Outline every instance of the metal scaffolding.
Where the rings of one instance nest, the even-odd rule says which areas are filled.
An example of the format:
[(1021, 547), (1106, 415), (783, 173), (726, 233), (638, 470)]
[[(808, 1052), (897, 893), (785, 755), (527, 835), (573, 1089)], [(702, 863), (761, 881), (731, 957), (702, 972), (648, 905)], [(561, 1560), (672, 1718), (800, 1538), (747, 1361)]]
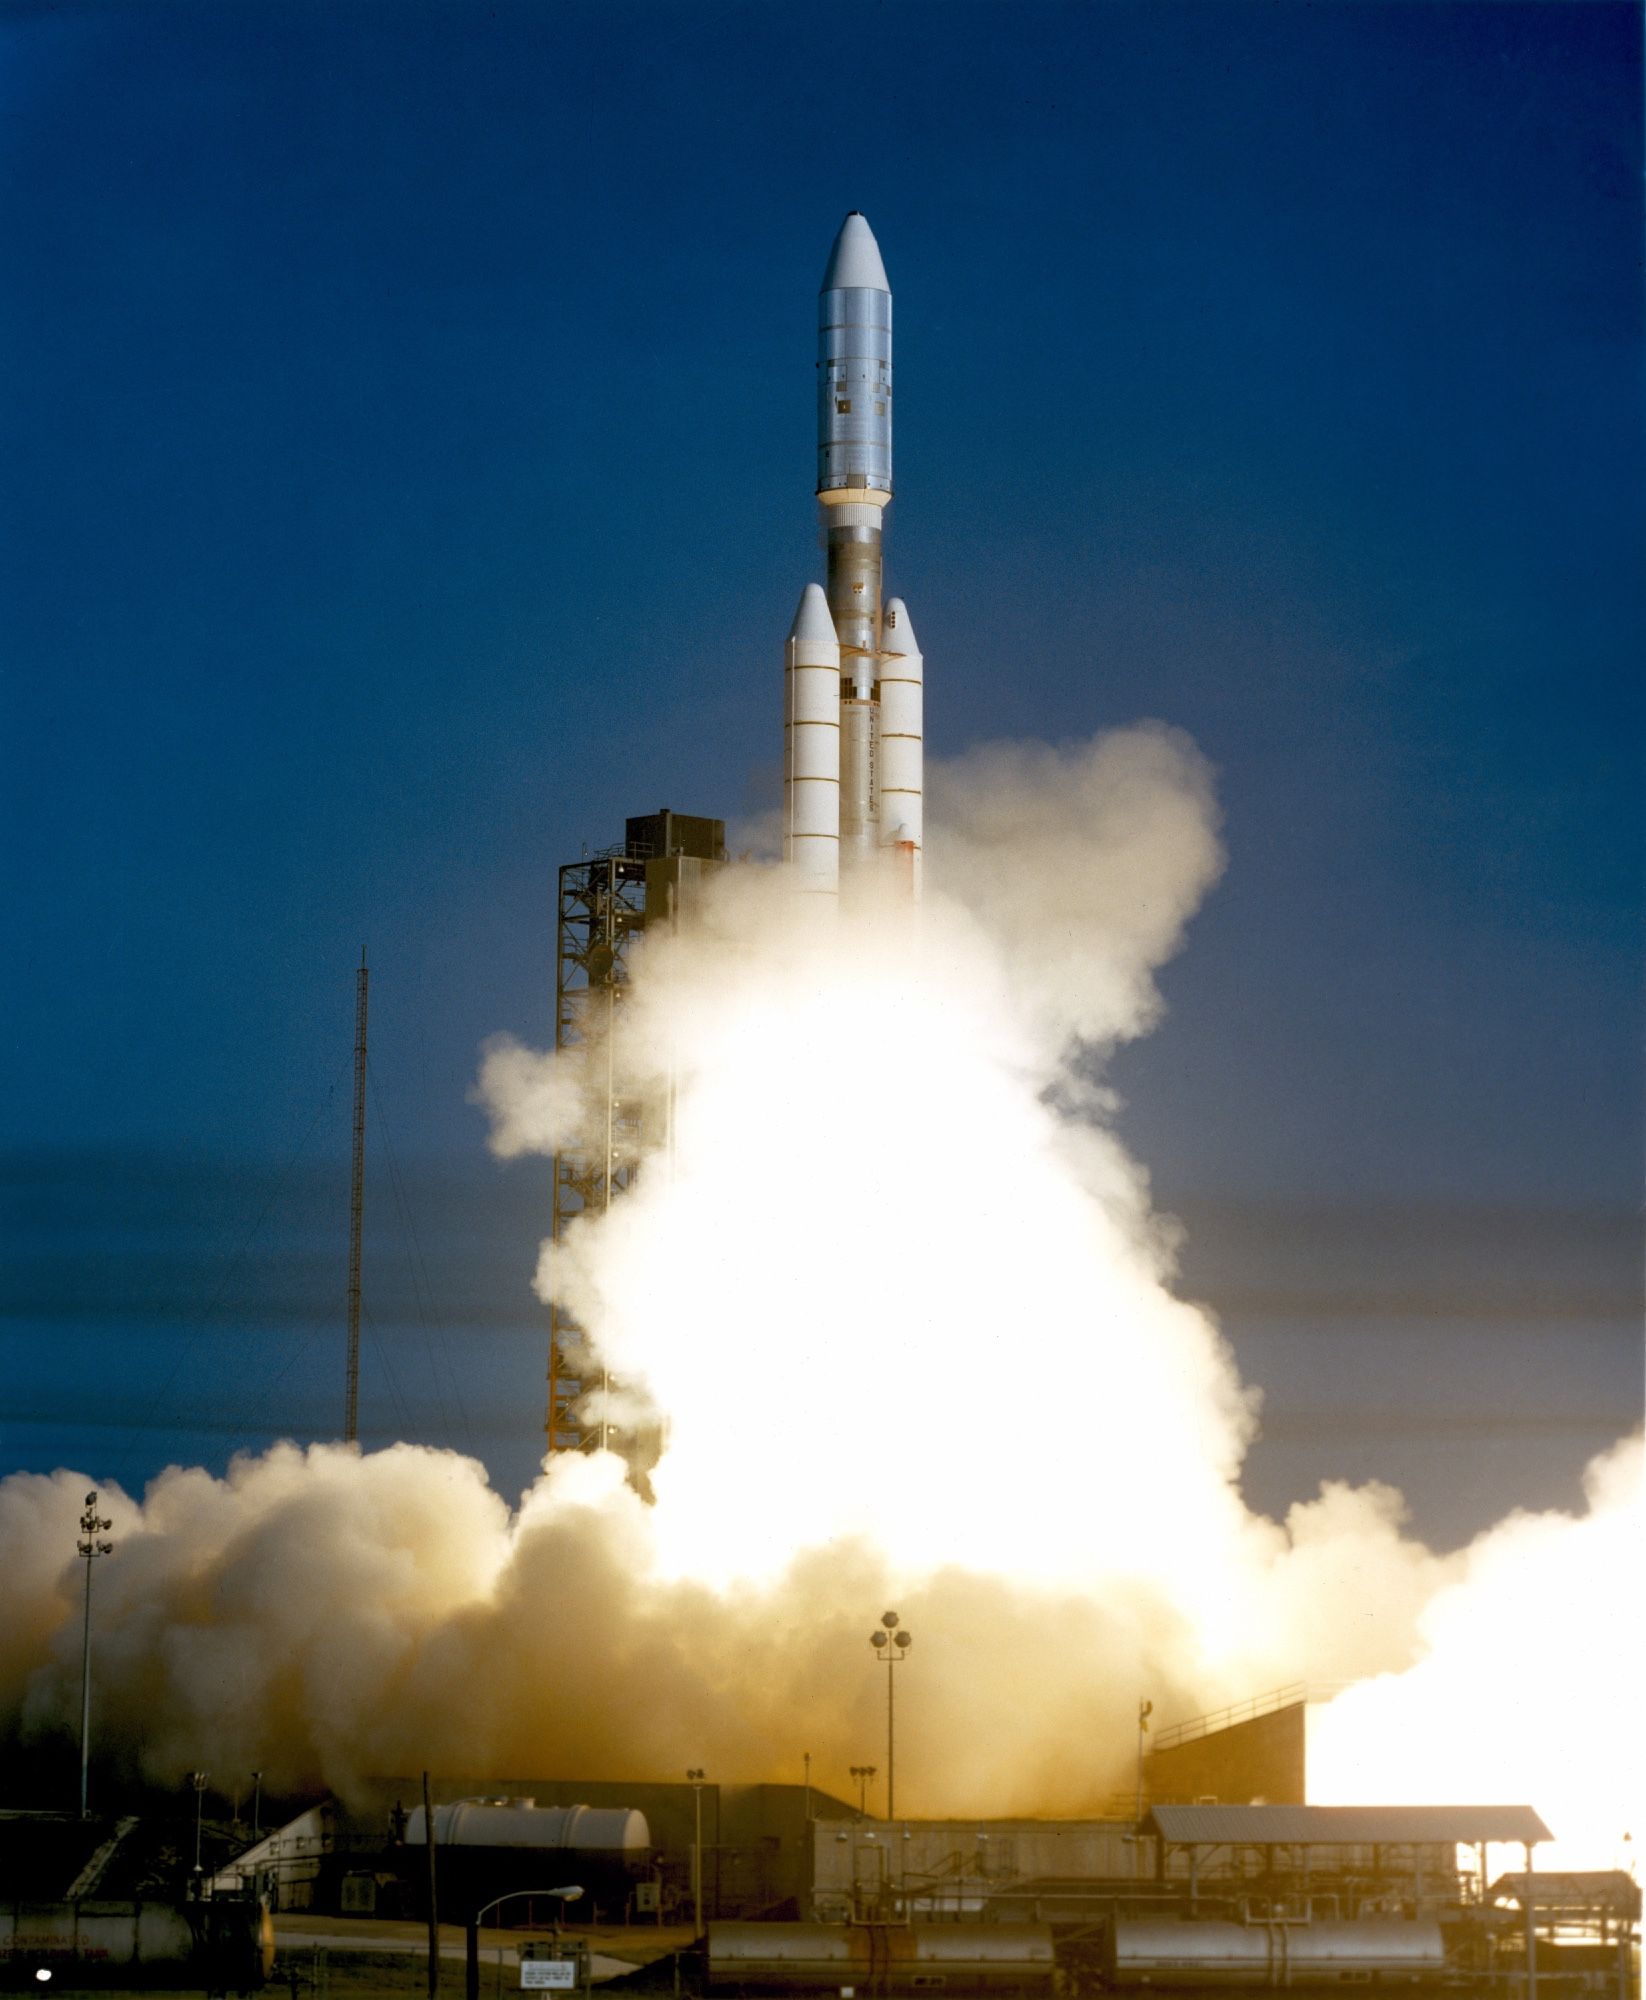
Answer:
[[(642, 931), (674, 929), (692, 917), (706, 877), (725, 862), (725, 822), (664, 809), (627, 820), (625, 844), (560, 867), (557, 912), (555, 1049), (581, 1099), (578, 1138), (555, 1157), (550, 1256), (577, 1217), (604, 1212), (637, 1179), (643, 1153), (668, 1150), (674, 1079), (643, 1051), (623, 1046), (631, 947)], [(628, 1460), (630, 1478), (644, 1495), (661, 1441), (658, 1419), (641, 1413), (614, 1425), (611, 1409), (612, 1380), (586, 1329), (558, 1302), (552, 1305), (546, 1428), (548, 1451), (616, 1449)]]
[[(551, 1242), (558, 1244), (575, 1217), (608, 1209), (614, 1197), (631, 1185), (638, 1167), (641, 1132), (640, 1107), (622, 1091), (619, 1049), (630, 945), (646, 923), (646, 859), (619, 848), (559, 868), (555, 1041), (559, 1056), (575, 1050), (583, 1067), (583, 1090), (588, 1113), (579, 1142), (563, 1148), (554, 1160)], [(582, 1328), (562, 1304), (552, 1304), (546, 1430), (549, 1451), (602, 1449), (613, 1441), (607, 1399), (611, 1383)], [(584, 1400), (596, 1386), (603, 1392), (596, 1421), (585, 1421)]]

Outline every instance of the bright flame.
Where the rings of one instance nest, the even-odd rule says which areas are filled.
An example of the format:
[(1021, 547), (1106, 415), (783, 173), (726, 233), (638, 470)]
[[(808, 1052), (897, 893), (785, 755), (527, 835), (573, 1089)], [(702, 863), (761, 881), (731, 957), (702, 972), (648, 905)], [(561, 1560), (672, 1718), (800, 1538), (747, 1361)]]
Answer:
[[(546, 1262), (620, 1374), (642, 1381), (669, 1416), (669, 1450), (656, 1475), (660, 1553), (671, 1573), (770, 1580), (806, 1545), (861, 1534), (910, 1575), (953, 1561), (1046, 1584), (1166, 1575), (1197, 1598), (1214, 1598), (1243, 1518), (1232, 1491), (1248, 1416), (1226, 1352), (1206, 1320), (1161, 1289), (1139, 1178), (1108, 1134), (1069, 1126), (1037, 1098), (1033, 1050), (992, 991), (992, 967), (965, 933), (931, 922), (902, 934), (810, 945), (778, 927), (779, 948), (698, 983), (700, 953), (688, 945), (683, 976), (655, 972), (650, 1007), (671, 1022), (678, 1061), (675, 1161), (574, 1237), (565, 1274)], [(1154, 1486), (1147, 1547), (1131, 1531), (1137, 1494)]]

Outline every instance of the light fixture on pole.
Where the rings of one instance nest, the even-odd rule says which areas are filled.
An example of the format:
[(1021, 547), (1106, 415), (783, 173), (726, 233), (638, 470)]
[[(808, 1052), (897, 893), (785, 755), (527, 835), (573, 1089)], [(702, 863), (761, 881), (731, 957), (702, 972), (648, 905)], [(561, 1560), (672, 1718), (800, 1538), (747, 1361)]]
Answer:
[(695, 1929), (698, 1936), (703, 1934), (702, 1892), (702, 1789), (706, 1774), (703, 1768), (689, 1768), (686, 1775), (694, 1793), (694, 1830), (692, 1884)]
[(111, 1520), (102, 1517), (97, 1513), (98, 1493), (94, 1490), (87, 1493), (80, 1523), (81, 1538), (77, 1542), (78, 1553), (85, 1561), (85, 1580), (83, 1636), (80, 1795), (79, 1808), (82, 1819), (88, 1816), (90, 1684), (90, 1635), (92, 1564), (96, 1559), (112, 1553), (113, 1542), (101, 1538), (112, 1526)]
[(260, 1809), (262, 1770), (254, 1770), (252, 1774), (254, 1790), (253, 1837), (254, 1844), (260, 1837)]
[[(492, 1912), (504, 1904), (517, 1900), (547, 1899), (555, 1901), (554, 1936), (558, 1942), (561, 1935), (564, 1904), (581, 1898), (584, 1892), (581, 1885), (568, 1885), (553, 1888), (511, 1890), (473, 1911), (465, 1924), (465, 2000), (480, 2000), (479, 1934), (483, 1920)], [(582, 1984), (572, 1990), (587, 1992), (586, 1976)], [(498, 1945), (500, 1966), (502, 1947)], [(432, 1820), (429, 1825), (432, 1840)]]
[(193, 1873), (197, 1878), (201, 1872), (203, 1799), (209, 1776), (207, 1771), (195, 1771), (190, 1774), (190, 1782), (196, 1794), (196, 1806)]
[(881, 1628), (870, 1635), (870, 1642), (888, 1669), (887, 1694), (888, 1791), (887, 1798), (887, 1822), (895, 1818), (894, 1676), (891, 1670), (903, 1659), (912, 1643), (912, 1634), (901, 1626), (898, 1613), (888, 1610), (882, 1617)]
[(849, 1767), (850, 1775), (859, 1782), (859, 1809), (860, 1817), (866, 1817), (866, 1794), (867, 1786), (877, 1773), (877, 1767), (865, 1765)]

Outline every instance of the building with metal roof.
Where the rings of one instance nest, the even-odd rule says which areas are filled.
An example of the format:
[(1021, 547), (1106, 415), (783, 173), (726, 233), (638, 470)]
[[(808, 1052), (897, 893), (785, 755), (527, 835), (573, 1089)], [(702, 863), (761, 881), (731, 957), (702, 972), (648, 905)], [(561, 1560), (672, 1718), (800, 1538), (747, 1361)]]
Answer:
[(1140, 1830), (1172, 1846), (1354, 1846), (1518, 1844), (1530, 1848), (1553, 1837), (1534, 1809), (1521, 1805), (1318, 1806), (1294, 1805), (1161, 1805), (1151, 1807)]

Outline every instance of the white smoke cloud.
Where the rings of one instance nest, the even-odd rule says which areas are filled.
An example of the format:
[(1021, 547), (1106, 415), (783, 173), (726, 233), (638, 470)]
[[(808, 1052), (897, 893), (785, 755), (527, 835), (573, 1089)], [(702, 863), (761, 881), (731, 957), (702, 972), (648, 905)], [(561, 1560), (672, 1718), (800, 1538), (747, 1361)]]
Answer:
[[(644, 1507), (607, 1456), (557, 1461), (511, 1516), (472, 1460), (403, 1446), (363, 1458), (336, 1446), (237, 1461), (224, 1480), (172, 1469), (136, 1508), (116, 1496), (118, 1552), (99, 1574), (99, 1714), (157, 1777), (215, 1761), (311, 1781), (416, 1767), (645, 1777), (703, 1762), (725, 1778), (793, 1777), (807, 1748), (825, 1785), (877, 1745), (881, 1711), (866, 1627), (892, 1601), (917, 1635), (906, 1678), (898, 1796), (917, 1813), (1070, 1812), (1097, 1809), (1129, 1783), (1136, 1698), (1182, 1713), (1293, 1680), (1384, 1675), (1331, 1711), (1322, 1741), (1491, 1741), (1494, 1764), (1390, 1754), (1380, 1781), (1406, 1798), (1526, 1796), (1591, 1844), (1626, 1822), (1627, 1760), (1598, 1758), (1559, 1780), (1574, 1728), (1558, 1674), (1640, 1654), (1636, 1601), (1616, 1568), (1640, 1523), (1639, 1449), (1597, 1461), (1586, 1517), (1510, 1521), (1462, 1554), (1440, 1558), (1407, 1536), (1398, 1494), (1334, 1484), (1278, 1524), (1248, 1512), (1237, 1483), (1258, 1410), (1211, 1318), (1171, 1292), (1171, 1239), (1089, 1083), (1095, 1054), (1157, 1019), (1155, 975), (1222, 866), (1205, 762), (1172, 731), (1140, 728), (1057, 751), (1017, 744), (980, 751), (941, 773), (925, 905), (863, 904), (835, 926), (802, 920), (776, 870), (728, 870), (690, 929), (641, 941), (613, 1068), (633, 1101), (674, 1106), (668, 1141), (611, 1211), (577, 1222), (539, 1275), (594, 1333), (612, 1370), (668, 1416), (667, 1445)], [(0, 1551), (19, 1606), (0, 1687), (28, 1730), (67, 1727), (78, 1695), (73, 1566), (57, 1565), (79, 1480), (0, 1484)], [(504, 1040), (487, 1046), (479, 1087), (504, 1156), (565, 1144), (584, 1103), (575, 1070)], [(1367, 1794), (1372, 1775), (1328, 1748), (1316, 1796)], [(1534, 1672), (1517, 1674), (1527, 1601), (1546, 1606)]]
[(585, 1095), (576, 1072), (546, 1053), (530, 1049), (512, 1036), (499, 1033), (483, 1046), (480, 1073), (469, 1100), (486, 1110), (490, 1124), (489, 1147), (498, 1158), (511, 1159), (532, 1153), (552, 1155), (576, 1136), (587, 1114)]
[(1224, 866), (1210, 766), (1185, 734), (1162, 725), (1142, 725), (1057, 748), (1038, 742), (997, 743), (929, 767), (934, 825), (932, 880), (938, 889), (974, 913), (1003, 961), (1014, 1007), (1031, 1009), (1060, 1055), (1069, 1036), (1097, 1047), (1145, 1033), (1158, 1021), (1162, 1005), (1152, 975), (1182, 944), (1185, 926)]
[(1637, 1435), (1594, 1458), (1586, 1473), (1584, 1515), (1516, 1513), (1481, 1536), (1448, 1567), (1439, 1588), (1416, 1611), (1416, 1665), (1353, 1686), (1311, 1719), (1307, 1746), (1312, 1785), (1321, 1801), (1395, 1803), (1412, 1796), (1485, 1801), (1511, 1797), (1535, 1804), (1561, 1841), (1563, 1865), (1626, 1867), (1646, 1803), (1646, 1739), (1640, 1725), (1640, 1689), (1646, 1682), (1646, 1627), (1639, 1567), (1645, 1545), (1641, 1440)]
[[(1060, 1115), (1071, 1043), (1138, 1033), (1159, 1006), (1149, 977), (1221, 866), (1204, 763), (1181, 737), (1137, 729), (1062, 752), (1006, 745), (950, 766), (925, 905), (861, 905), (820, 929), (777, 871), (734, 871), (690, 927), (646, 942), (626, 1014), (625, 1047), (669, 1055), (673, 1146), (608, 1213), (580, 1220), (545, 1259), (539, 1281), (597, 1333), (603, 1357), (668, 1414), (669, 1450), (653, 1477), (665, 1566), (716, 1580), (773, 1578), (798, 1547), (861, 1535), (911, 1578), (951, 1563), (1046, 1584), (1172, 1578), (1183, 1593), (1221, 1595), (1230, 1548), (1246, 1531), (1234, 1484), (1253, 1416), (1217, 1330), (1163, 1288), (1164, 1240), (1149, 1216), (1145, 1178), (1108, 1130)], [(1164, 1488), (1146, 1550), (1130, 1532), (1137, 1492)]]

